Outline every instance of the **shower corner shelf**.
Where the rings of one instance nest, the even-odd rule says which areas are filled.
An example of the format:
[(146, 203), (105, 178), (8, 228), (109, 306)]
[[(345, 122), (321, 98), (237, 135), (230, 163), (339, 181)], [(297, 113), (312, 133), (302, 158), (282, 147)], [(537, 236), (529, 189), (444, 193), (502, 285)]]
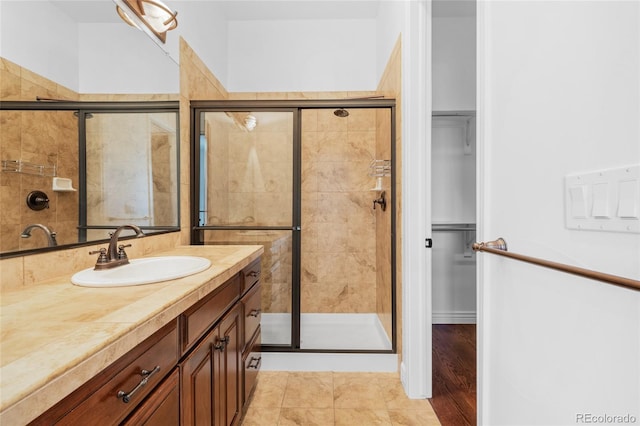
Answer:
[(2, 160), (2, 172), (21, 173), (41, 176), (50, 177), (56, 177), (56, 166), (50, 165), (40, 165), (22, 161), (23, 160)]
[(369, 165), (369, 170), (368, 175), (371, 177), (387, 177), (391, 175), (391, 160), (383, 160), (373, 159)]

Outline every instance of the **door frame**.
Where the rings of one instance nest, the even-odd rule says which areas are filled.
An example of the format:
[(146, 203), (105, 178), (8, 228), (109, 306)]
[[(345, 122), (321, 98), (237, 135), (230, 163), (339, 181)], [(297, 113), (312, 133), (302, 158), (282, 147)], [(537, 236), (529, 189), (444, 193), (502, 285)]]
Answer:
[(432, 397), (432, 357), (431, 252), (426, 246), (426, 238), (432, 238), (431, 223), (430, 197), (431, 177), (427, 166), (431, 161), (431, 131), (432, 97), (431, 82), (432, 78), (431, 63), (431, 0), (407, 1), (404, 10), (402, 48), (402, 205), (402, 237), (402, 360), (400, 366), (400, 377), (407, 396), (413, 399), (423, 399)]

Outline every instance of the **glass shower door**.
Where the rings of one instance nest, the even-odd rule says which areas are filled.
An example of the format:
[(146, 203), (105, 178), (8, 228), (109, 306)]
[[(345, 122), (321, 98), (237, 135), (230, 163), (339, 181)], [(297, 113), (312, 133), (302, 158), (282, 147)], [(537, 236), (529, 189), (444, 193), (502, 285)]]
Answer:
[(202, 233), (204, 244), (255, 244), (264, 246), (262, 260), (262, 314), (261, 325), (263, 345), (288, 346), (292, 345), (292, 285), (294, 273), (294, 248), (298, 227), (294, 206), (294, 110), (288, 111), (207, 111), (200, 114), (199, 189), (197, 196), (199, 205), (198, 228)]
[[(304, 350), (383, 351), (392, 349), (392, 243), (393, 189), (391, 177), (391, 111), (387, 108), (343, 108), (339, 109), (302, 109), (302, 132), (302, 188), (301, 283), (300, 348)], [(386, 204), (383, 210), (382, 203), (373, 202), (384, 197)], [(388, 164), (388, 168), (380, 171), (379, 164)]]

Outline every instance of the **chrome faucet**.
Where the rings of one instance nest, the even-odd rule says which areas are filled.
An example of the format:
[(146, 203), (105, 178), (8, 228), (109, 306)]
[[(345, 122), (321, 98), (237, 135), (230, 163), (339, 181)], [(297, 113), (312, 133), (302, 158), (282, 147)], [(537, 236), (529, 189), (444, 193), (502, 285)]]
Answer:
[(108, 269), (129, 263), (127, 255), (124, 249), (131, 246), (131, 244), (125, 245), (118, 245), (119, 234), (125, 229), (131, 229), (136, 233), (136, 237), (139, 238), (145, 236), (142, 230), (137, 225), (122, 225), (115, 230), (111, 236), (108, 248), (101, 248), (98, 250), (89, 252), (89, 254), (99, 254), (94, 270)]
[(45, 233), (47, 237), (48, 243), (48, 247), (52, 247), (57, 246), (56, 236), (56, 232), (51, 231), (47, 226), (40, 224), (29, 224), (23, 231), (21, 235), (22, 238), (27, 238), (31, 237), (31, 231), (35, 228), (41, 229)]

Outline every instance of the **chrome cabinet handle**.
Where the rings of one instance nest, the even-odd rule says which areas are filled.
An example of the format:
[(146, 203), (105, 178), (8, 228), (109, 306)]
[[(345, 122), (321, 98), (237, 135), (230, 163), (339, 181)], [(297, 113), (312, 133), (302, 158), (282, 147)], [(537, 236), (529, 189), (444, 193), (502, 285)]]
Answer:
[(247, 274), (250, 277), (256, 278), (259, 277), (260, 273), (259, 271), (252, 271)]
[[(247, 364), (247, 369), (258, 369), (258, 365), (259, 366), (261, 361), (261, 357), (253, 357), (253, 355), (250, 359), (248, 366)], [(255, 365), (254, 363), (255, 361)]]
[(129, 392), (120, 391), (116, 394), (118, 399), (122, 398), (123, 403), (129, 403), (131, 399), (138, 390), (146, 385), (151, 377), (155, 374), (160, 371), (160, 366), (158, 365), (152, 371), (146, 370), (141, 370), (141, 374), (143, 377), (141, 381), (137, 385), (134, 389)]
[(261, 309), (252, 309), (248, 314), (247, 316), (250, 317), (255, 317), (257, 318), (261, 313)]

